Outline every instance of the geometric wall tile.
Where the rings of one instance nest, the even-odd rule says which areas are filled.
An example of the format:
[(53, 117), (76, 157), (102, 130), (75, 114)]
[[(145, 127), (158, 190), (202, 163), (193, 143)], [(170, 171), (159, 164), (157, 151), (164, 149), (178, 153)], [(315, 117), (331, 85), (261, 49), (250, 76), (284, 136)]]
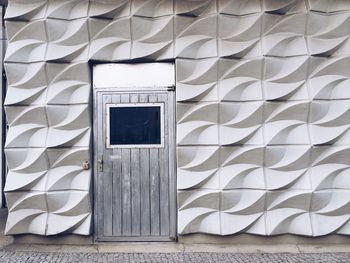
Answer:
[(7, 133), (6, 146), (7, 148), (22, 147), (45, 147), (45, 141), (42, 139), (46, 137), (48, 130), (48, 124), (46, 120), (46, 115), (45, 108), (41, 106), (23, 106), (21, 107), (6, 107), (7, 121), (8, 121), (9, 129)]
[(200, 188), (201, 189), (219, 189), (219, 179), (218, 175), (219, 161), (219, 147), (207, 146), (205, 147), (201, 146), (197, 147), (189, 146), (184, 147), (177, 147), (177, 159), (178, 163), (177, 176), (177, 186), (179, 190), (192, 189)]
[(47, 7), (47, 1), (45, 0), (36, 0), (26, 1), (16, 0), (12, 0), (11, 2), (10, 0), (6, 9), (6, 14), (5, 16), (6, 20), (19, 20), (26, 21), (44, 18), (46, 9)]
[(310, 175), (312, 187), (313, 190), (319, 190), (340, 189), (345, 189), (350, 190), (350, 166), (346, 164), (328, 163), (324, 164), (318, 165), (313, 166), (310, 170)]
[[(78, 234), (81, 232), (89, 232), (90, 224), (88, 224), (84, 221), (91, 221), (91, 213), (86, 213), (85, 208), (90, 206), (89, 201), (89, 195), (87, 191), (55, 191), (47, 193), (47, 203), (49, 215), (48, 216), (48, 224), (47, 235), (53, 235), (67, 232), (67, 231)], [(87, 228), (85, 230), (82, 228)]]
[(262, 55), (260, 38), (261, 34), (261, 27), (256, 25), (258, 25), (261, 23), (261, 14), (254, 14), (254, 15), (239, 17), (241, 16), (228, 16), (220, 15), (219, 18), (220, 55), (220, 56), (227, 57), (237, 58), (246, 57), (256, 57)]
[(191, 85), (179, 83), (176, 87), (177, 90), (176, 95), (176, 101), (179, 102), (197, 102), (195, 101), (208, 102), (217, 101), (218, 97), (217, 86), (215, 82), (211, 83), (198, 85)]
[(307, 11), (306, 7), (305, 2), (304, 0), (287, 0), (283, 1), (275, 0), (263, 0), (265, 11), (265, 12), (270, 13), (278, 14), (281, 15), (297, 13), (305, 12)]
[(262, 42), (263, 51), (264, 55), (271, 56), (287, 57), (292, 56), (307, 55), (307, 48), (305, 39), (304, 35), (305, 31), (305, 27), (307, 16), (306, 14), (296, 14), (288, 16), (284, 16), (273, 14), (264, 14), (264, 22)]
[(265, 191), (259, 190), (232, 190), (228, 191), (223, 191), (221, 195), (221, 216), (220, 218), (222, 226), (222, 235), (226, 235), (239, 233), (244, 232), (254, 234), (258, 234), (265, 235), (265, 218), (264, 214), (265, 200)]
[(79, 147), (64, 149), (65, 148), (47, 149), (47, 153), (50, 164), (50, 169), (48, 172), (46, 187), (46, 191), (68, 190), (66, 189), (74, 190), (89, 191), (91, 174), (91, 170), (83, 170), (82, 164), (90, 159), (90, 155), (88, 149)]
[(21, 63), (36, 62), (43, 61), (44, 59), (47, 46), (47, 41), (46, 34), (45, 25), (44, 21), (35, 21), (31, 22), (6, 22), (7, 31), (8, 37), (8, 42), (7, 51), (4, 60), (8, 62), (23, 62)]
[(130, 4), (131, 4), (129, 0), (103, 0), (105, 1), (97, 0), (90, 0), (89, 16), (92, 17), (103, 18), (107, 19), (110, 18), (110, 19), (127, 16), (130, 14)]
[(91, 19), (89, 21), (89, 26), (91, 41), (89, 55), (90, 58), (95, 60), (116, 61), (124, 59), (130, 59), (131, 53), (131, 33), (129, 29), (130, 27), (130, 18), (122, 18), (115, 20)]
[(45, 196), (45, 192), (17, 192), (13, 193), (6, 193), (6, 198), (8, 206), (9, 211), (8, 216), (5, 232), (7, 234), (18, 234), (31, 233), (41, 235), (45, 235), (47, 219), (47, 208)]
[(309, 168), (311, 160), (310, 159), (311, 150), (309, 146), (272, 146), (270, 147), (266, 147), (265, 154), (265, 158), (264, 162), (265, 166), (266, 187), (270, 190), (285, 189), (311, 189), (309, 174), (308, 168)]
[(47, 116), (50, 127), (49, 128), (47, 139), (47, 147), (51, 147), (82, 146), (88, 147), (90, 143), (90, 125), (89, 110), (88, 105), (55, 106), (47, 106)]
[(313, 57), (310, 62), (310, 77), (309, 81), (310, 93), (313, 99), (323, 100), (332, 99), (350, 99), (350, 93), (347, 87), (350, 80), (350, 73), (347, 69), (350, 63), (350, 56), (342, 56), (344, 57), (324, 58), (319, 58)]
[(264, 85), (267, 100), (284, 100), (295, 99), (293, 100), (308, 99), (307, 90), (305, 84), (307, 76), (308, 57), (304, 56), (296, 56), (298, 57), (282, 58), (275, 58), (269, 57), (265, 59)]
[(263, 66), (262, 59), (221, 59), (219, 63), (219, 100), (224, 101), (250, 101), (263, 100), (261, 78)]
[(134, 0), (132, 6), (132, 12), (134, 16), (151, 17), (158, 17), (166, 15), (172, 15), (174, 11), (173, 10), (173, 0)]
[(239, 0), (235, 1), (227, 0), (219, 0), (219, 12), (223, 14), (227, 14), (239, 16), (255, 13), (261, 12), (261, 8), (260, 1), (258, 0)]
[(311, 103), (310, 118), (310, 134), (313, 145), (330, 144), (350, 144), (350, 131), (349, 133), (350, 125), (350, 100), (333, 100), (331, 101), (314, 101)]
[(216, 1), (208, 0), (201, 1), (185, 0), (176, 0), (175, 3), (175, 12), (176, 14), (180, 14), (186, 16), (206, 16), (211, 14), (216, 13)]
[(67, 64), (61, 63), (47, 63), (46, 67), (48, 79), (48, 84), (46, 102), (48, 105), (53, 104), (57, 105), (60, 104), (66, 105), (88, 103), (90, 100), (91, 87), (90, 80), (89, 65), (86, 63), (71, 63)]
[(350, 33), (349, 25), (350, 26), (350, 13), (331, 14), (327, 15), (318, 13), (310, 13), (307, 26), (307, 39), (310, 52), (311, 55), (323, 56), (346, 55), (350, 55), (350, 42), (348, 38), (348, 34)]
[[(188, 103), (186, 104), (178, 104), (177, 109), (177, 118), (178, 122), (177, 129), (177, 139), (178, 145), (218, 145), (218, 103)], [(207, 116), (204, 120), (203, 116)]]
[[(315, 236), (319, 236), (324, 235), (331, 233), (338, 232), (336, 231), (342, 232), (342, 227), (349, 221), (350, 217), (348, 212), (350, 208), (350, 190), (340, 190), (334, 189), (332, 190), (326, 190), (318, 191), (313, 193), (311, 209), (312, 211), (312, 222)], [(349, 228), (343, 230), (345, 234), (349, 234)]]
[(217, 42), (216, 38), (217, 20), (217, 16), (207, 16), (203, 18), (195, 18), (183, 16), (175, 16), (175, 31), (176, 37), (175, 42), (176, 46), (175, 57), (188, 58), (196, 59), (203, 58), (213, 57), (217, 56)]
[(87, 0), (50, 0), (47, 11), (47, 17), (50, 18), (65, 19), (70, 20), (85, 17), (87, 16), (89, 5), (89, 1)]
[(309, 144), (310, 140), (308, 134), (307, 120), (308, 116), (308, 111), (309, 103), (306, 101), (297, 101), (295, 102), (266, 102), (264, 105), (264, 118), (265, 122), (264, 129), (265, 143), (269, 145), (282, 144)]
[(141, 58), (139, 57), (148, 58), (154, 60), (169, 59), (174, 57), (173, 32), (173, 16), (163, 16), (165, 17), (155, 18), (155, 19), (139, 17), (133, 17), (131, 20), (133, 45), (132, 46), (132, 58)]
[(261, 146), (254, 146), (250, 147), (246, 146), (242, 147), (234, 146), (224, 147), (220, 148), (220, 167), (219, 171), (220, 179), (220, 188), (225, 190), (230, 189), (265, 189), (265, 179), (263, 165), (264, 148)]
[(348, 145), (340, 146), (327, 145), (325, 146), (316, 146), (312, 147), (311, 158), (312, 167), (313, 166), (335, 164), (350, 165), (350, 148)]
[(246, 102), (242, 103), (236, 102), (221, 102), (219, 107), (220, 121), (220, 137), (219, 135), (221, 145), (254, 144), (263, 144), (262, 126), (263, 108), (263, 102)]
[(33, 63), (29, 64), (13, 63), (6, 63), (5, 67), (7, 79), (7, 91), (5, 100), (4, 105), (41, 105), (45, 103), (47, 87), (47, 84), (45, 68), (45, 63)]
[(46, 174), (49, 168), (49, 163), (47, 155), (45, 148), (14, 148), (10, 149), (8, 147), (5, 151), (8, 168), (7, 181), (6, 180), (5, 190), (7, 193), (10, 192), (30, 190), (37, 191), (45, 191), (46, 183)]
[(348, 1), (338, 0), (328, 1), (312, 0), (308, 0), (308, 2), (310, 6), (310, 10), (318, 12), (322, 12), (326, 13), (331, 12), (345, 11), (350, 9), (350, 4)]
[(197, 60), (183, 59), (176, 59), (176, 76), (177, 82), (190, 85), (199, 85), (212, 83), (217, 81), (217, 58), (210, 58), (208, 59)]
[(81, 19), (77, 19), (72, 21), (68, 21), (53, 19), (47, 19), (46, 23), (48, 34), (49, 41), (48, 48), (46, 54), (46, 60), (51, 61), (71, 62), (74, 61), (88, 61), (88, 31), (87, 22), (85, 18)]
[(312, 194), (308, 191), (298, 190), (289, 190), (287, 191), (280, 191), (268, 192), (266, 202), (267, 202), (266, 223), (267, 221), (267, 235), (283, 234), (287, 233), (311, 236), (312, 234), (312, 230), (310, 217), (309, 210), (311, 199)]
[(178, 205), (179, 209), (178, 214), (179, 219), (178, 222), (178, 232), (181, 234), (191, 233), (202, 232), (213, 234), (220, 234), (220, 224), (217, 223), (220, 222), (219, 203), (220, 197), (219, 199), (220, 192), (213, 190), (198, 190), (194, 191), (190, 191), (178, 192)]

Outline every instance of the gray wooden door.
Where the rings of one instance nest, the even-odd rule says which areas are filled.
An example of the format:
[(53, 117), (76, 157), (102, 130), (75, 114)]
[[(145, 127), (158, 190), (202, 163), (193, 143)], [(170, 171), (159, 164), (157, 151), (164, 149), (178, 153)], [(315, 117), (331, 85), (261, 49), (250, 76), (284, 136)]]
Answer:
[[(175, 158), (174, 152), (175, 148), (174, 95), (172, 91), (151, 91), (127, 92), (104, 90), (97, 90), (95, 94), (94, 116), (95, 138), (94, 152), (95, 166), (95, 236), (97, 241), (174, 241), (176, 237), (176, 223)], [(111, 116), (109, 116), (110, 107), (120, 107), (137, 106), (138, 104), (145, 106), (152, 105), (161, 106), (162, 113), (160, 117), (162, 121), (162, 131), (163, 139), (161, 145), (113, 145), (109, 145), (109, 133)]]

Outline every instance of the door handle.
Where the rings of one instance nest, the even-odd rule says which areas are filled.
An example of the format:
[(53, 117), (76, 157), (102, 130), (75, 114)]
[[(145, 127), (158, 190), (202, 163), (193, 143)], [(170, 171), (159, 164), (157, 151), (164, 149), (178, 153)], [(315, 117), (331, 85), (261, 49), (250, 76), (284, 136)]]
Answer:
[(99, 172), (103, 172), (103, 160), (102, 156), (98, 159), (97, 163), (98, 161), (98, 168)]

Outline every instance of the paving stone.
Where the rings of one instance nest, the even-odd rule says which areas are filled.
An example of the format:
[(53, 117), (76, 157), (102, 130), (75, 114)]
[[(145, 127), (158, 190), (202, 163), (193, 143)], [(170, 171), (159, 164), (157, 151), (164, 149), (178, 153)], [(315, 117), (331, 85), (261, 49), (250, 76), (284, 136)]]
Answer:
[(154, 263), (161, 262), (173, 263), (182, 262), (186, 262), (224, 263), (228, 262), (241, 263), (261, 262), (262, 263), (310, 263), (315, 262), (319, 263), (342, 262), (346, 263), (350, 262), (350, 253), (328, 253), (292, 254), (288, 253), (270, 254), (260, 254), (224, 253), (139, 253), (54, 253), (32, 252), (19, 252), (2, 249), (0, 252), (0, 263), (28, 263), (32, 262), (39, 263), (46, 263), (50, 262), (61, 263), (78, 263), (82, 262), (115, 263), (145, 263), (150, 262)]

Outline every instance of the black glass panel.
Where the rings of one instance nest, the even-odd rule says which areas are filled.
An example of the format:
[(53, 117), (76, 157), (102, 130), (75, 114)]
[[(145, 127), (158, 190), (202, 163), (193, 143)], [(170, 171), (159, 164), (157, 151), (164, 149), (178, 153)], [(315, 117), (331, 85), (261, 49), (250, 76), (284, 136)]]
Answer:
[(110, 145), (121, 145), (144, 144), (161, 144), (161, 131), (160, 108), (159, 106), (155, 106), (147, 107), (142, 106), (138, 107), (110, 107)]

